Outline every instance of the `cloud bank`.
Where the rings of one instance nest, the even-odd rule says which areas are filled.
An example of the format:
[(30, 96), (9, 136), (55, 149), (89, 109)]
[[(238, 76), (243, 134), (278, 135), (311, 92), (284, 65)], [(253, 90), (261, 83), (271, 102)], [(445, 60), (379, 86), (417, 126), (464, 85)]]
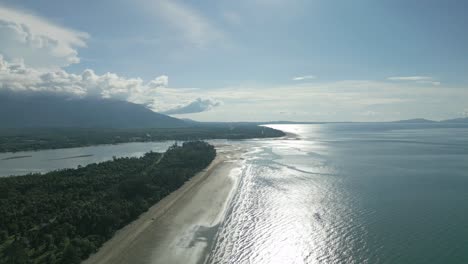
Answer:
[(88, 69), (79, 74), (73, 74), (60, 69), (54, 71), (48, 70), (42, 70), (35, 68), (27, 67), (23, 62), (11, 63), (5, 60), (0, 55), (0, 89), (22, 92), (48, 92), (72, 96), (108, 98), (122, 100), (143, 104), (151, 104), (151, 98), (155, 96), (156, 89), (160, 87), (167, 86), (168, 80), (168, 76), (160, 76), (151, 81), (146, 83), (141, 78), (125, 78), (112, 73), (108, 73), (101, 75), (97, 75), (93, 70)]
[[(417, 84), (410, 82), (376, 81), (372, 80), (345, 80), (341, 81), (314, 82), (304, 83), (292, 83), (288, 85), (274, 85), (248, 84), (209, 90), (205, 90), (203, 94), (208, 97), (216, 98), (224, 103), (222, 107), (215, 108), (210, 111), (192, 115), (188, 117), (203, 121), (219, 120), (220, 115), (226, 120), (237, 121), (268, 121), (283, 120), (306, 121), (388, 121), (422, 117), (431, 118), (437, 120), (453, 118), (453, 116), (459, 116), (463, 109), (467, 109), (468, 88), (462, 87), (454, 87), (444, 86), (443, 88), (429, 84)], [(441, 110), (437, 115), (433, 113), (434, 109)]]
[(28, 93), (40, 92), (43, 93), (51, 93), (64, 96), (73, 97), (88, 97), (124, 100), (134, 103), (146, 105), (150, 109), (168, 114), (180, 114), (197, 113), (210, 110), (222, 104), (218, 101), (213, 99), (205, 99), (199, 98), (181, 106), (179, 102), (188, 102), (192, 98), (200, 96), (198, 89), (176, 89), (168, 87), (169, 80), (168, 76), (163, 75), (146, 82), (139, 78), (125, 78), (114, 73), (96, 74), (92, 69), (86, 69), (80, 74), (69, 73), (62, 69), (53, 70), (32, 68), (27, 66), (22, 62), (11, 63), (7, 61), (0, 54), (0, 91), (6, 91)]

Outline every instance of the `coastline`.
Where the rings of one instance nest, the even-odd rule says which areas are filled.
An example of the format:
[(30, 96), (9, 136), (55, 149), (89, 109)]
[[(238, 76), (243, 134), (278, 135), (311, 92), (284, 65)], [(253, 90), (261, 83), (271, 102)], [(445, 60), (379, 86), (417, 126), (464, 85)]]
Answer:
[(217, 231), (218, 225), (224, 216), (226, 208), (237, 182), (236, 177), (232, 175), (240, 165), (242, 150), (231, 146), (216, 146), (218, 152), (214, 161), (205, 169), (193, 177), (180, 188), (154, 205), (137, 219), (120, 230), (95, 253), (82, 263), (88, 264), (101, 263), (142, 263), (199, 263), (204, 261), (206, 254)]
[(286, 134), (283, 138), (282, 136), (282, 139), (291, 140), (299, 140), (302, 138), (297, 134), (293, 133), (284, 131), (281, 131)]

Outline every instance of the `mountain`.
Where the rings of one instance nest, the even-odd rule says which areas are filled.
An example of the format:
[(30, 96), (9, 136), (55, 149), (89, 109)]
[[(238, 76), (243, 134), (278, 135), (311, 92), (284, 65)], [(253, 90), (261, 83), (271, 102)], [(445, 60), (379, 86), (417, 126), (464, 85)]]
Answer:
[(413, 119), (403, 120), (395, 121), (392, 123), (434, 123), (437, 121), (434, 121), (426, 119), (420, 118), (415, 118), (417, 119)]
[(421, 118), (405, 120), (395, 121), (392, 123), (468, 123), (468, 117), (464, 117), (466, 118), (458, 118), (445, 120), (439, 121), (434, 121), (426, 119)]
[(190, 125), (196, 125), (201, 123), (201, 122), (188, 118), (183, 118), (179, 119), (182, 120), (186, 123)]
[(468, 125), (468, 117), (464, 117), (466, 118), (460, 118), (445, 120), (439, 122), (446, 123), (467, 123)]
[(56, 127), (111, 128), (175, 128), (187, 126), (186, 122), (178, 119), (154, 112), (142, 105), (132, 103), (124, 101), (105, 99), (93, 99), (89, 98), (77, 99), (70, 99), (55, 95), (43, 94), (0, 93), (0, 128)]

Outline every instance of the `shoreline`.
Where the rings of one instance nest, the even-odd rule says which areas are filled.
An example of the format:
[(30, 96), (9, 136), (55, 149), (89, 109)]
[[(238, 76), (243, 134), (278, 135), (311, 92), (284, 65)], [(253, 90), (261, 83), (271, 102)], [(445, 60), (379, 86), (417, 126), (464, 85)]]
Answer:
[(291, 132), (281, 131), (286, 134), (284, 135), (286, 136), (284, 136), (279, 139), (292, 140), (299, 140), (302, 138), (299, 135)]
[(104, 243), (102, 247), (82, 263), (88, 264), (101, 263), (160, 263), (198, 263), (203, 262), (210, 248), (220, 222), (224, 216), (227, 205), (237, 184), (237, 180), (231, 175), (240, 164), (240, 155), (243, 151), (232, 146), (216, 146), (217, 156), (208, 167), (194, 176), (181, 187), (158, 202), (132, 222), (115, 233), (111, 239)]

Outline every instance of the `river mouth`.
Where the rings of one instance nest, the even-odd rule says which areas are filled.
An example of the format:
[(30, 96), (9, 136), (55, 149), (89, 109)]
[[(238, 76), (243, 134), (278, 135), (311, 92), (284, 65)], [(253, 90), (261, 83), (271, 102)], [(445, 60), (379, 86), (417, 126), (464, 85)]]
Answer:
[(140, 157), (149, 151), (160, 152), (166, 151), (168, 147), (175, 143), (173, 141), (164, 141), (160, 142), (132, 143), (126, 143), (115, 145), (102, 145), (77, 148), (58, 149), (34, 151), (28, 151), (13, 153), (0, 153), (0, 177), (22, 175), (32, 173), (44, 173), (58, 169), (75, 168), (79, 166), (85, 166), (92, 163), (97, 163), (113, 159), (115, 157)]

